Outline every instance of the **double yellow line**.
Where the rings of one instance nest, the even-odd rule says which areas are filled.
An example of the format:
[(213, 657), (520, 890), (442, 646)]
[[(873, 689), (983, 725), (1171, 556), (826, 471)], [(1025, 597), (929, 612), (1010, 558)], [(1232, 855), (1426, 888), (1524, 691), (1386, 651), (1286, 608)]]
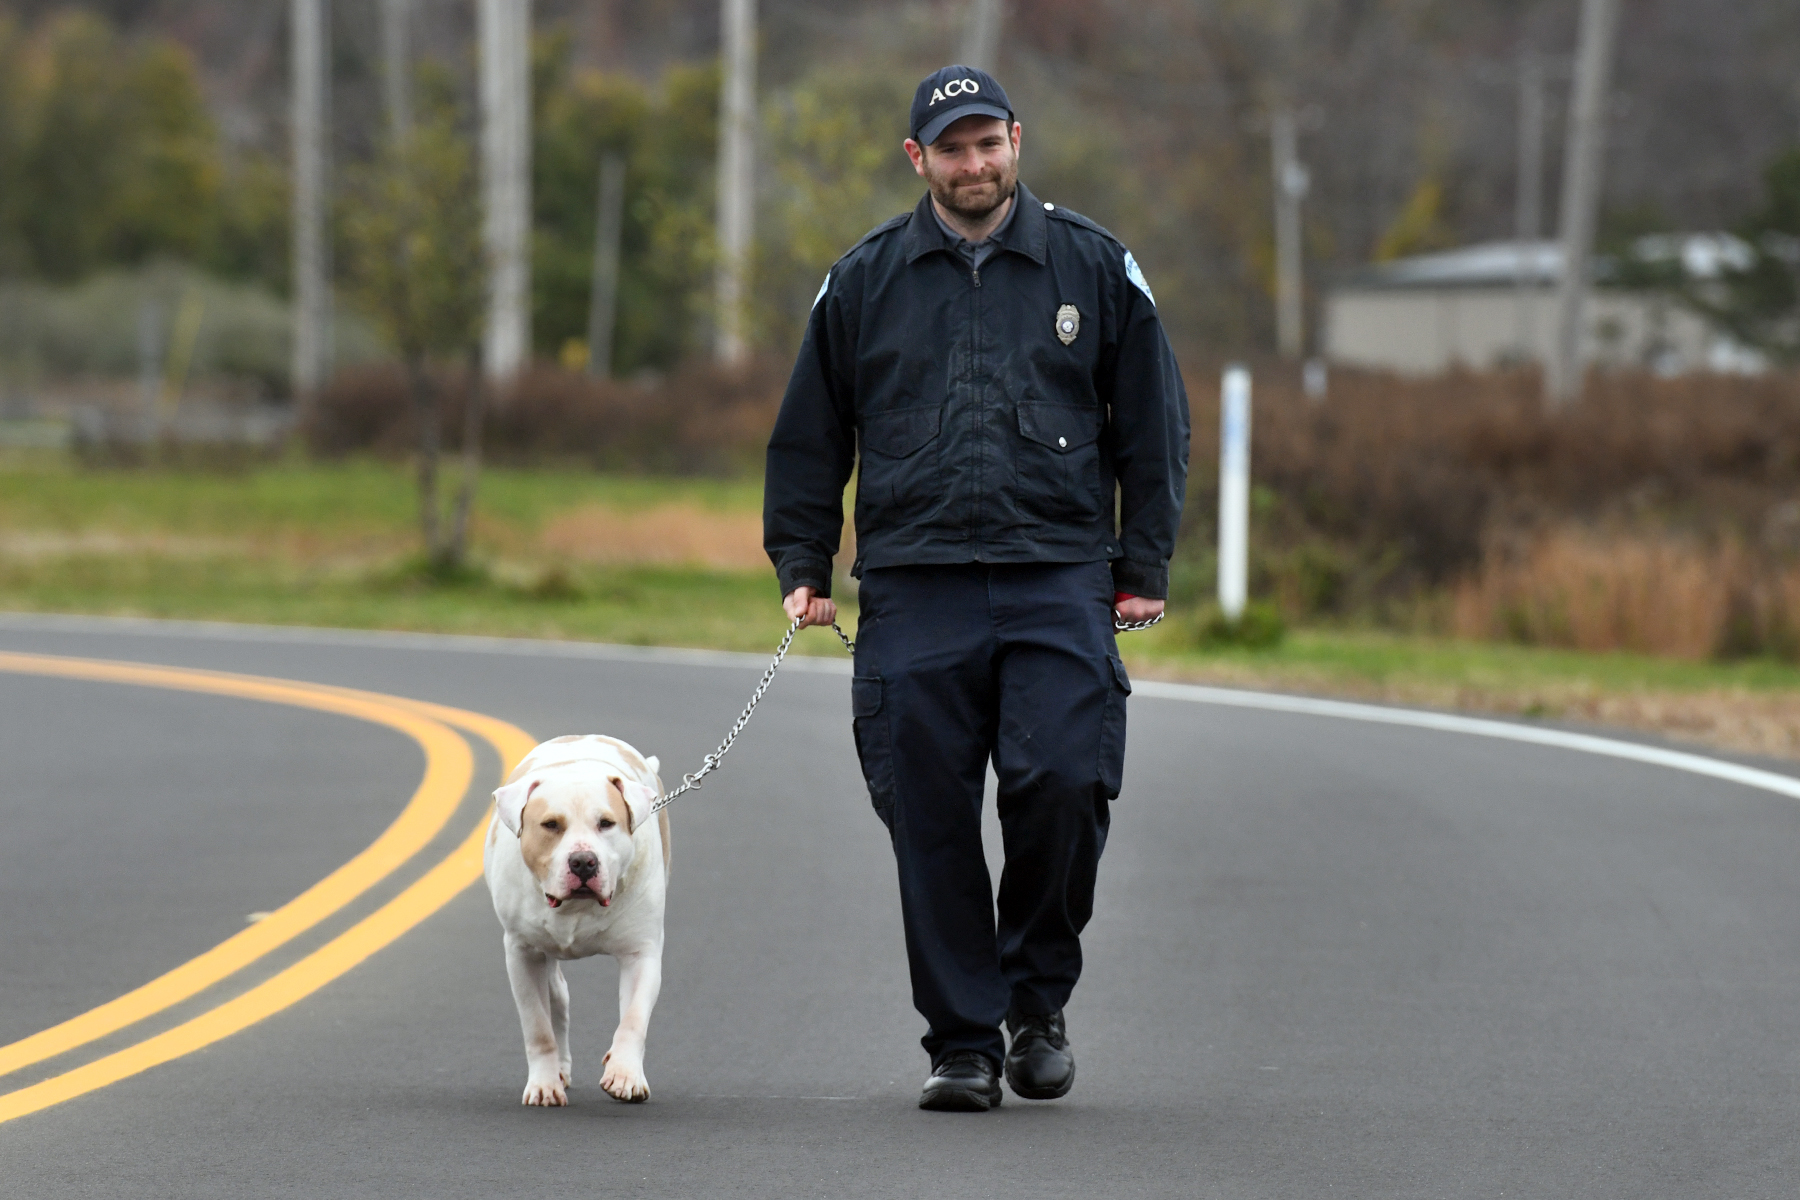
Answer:
[[(197, 957), (118, 998), (0, 1049), (0, 1076), (78, 1048), (174, 1006), (248, 966), (325, 920), (410, 861), (444, 828), (465, 796), (473, 779), (473, 757), (457, 728), (488, 741), (508, 770), (536, 744), (534, 738), (507, 722), (459, 709), (346, 688), (225, 673), (107, 661), (0, 652), (0, 671), (181, 690), (289, 705), (366, 720), (408, 734), (425, 752), (426, 766), (420, 785), (394, 822), (361, 853), (273, 913)], [(0, 1123), (40, 1111), (215, 1043), (290, 1006), (332, 982), (436, 912), (480, 875), (486, 813), (466, 838), (414, 884), (349, 929), (264, 982), (171, 1029), (63, 1073), (0, 1096)]]

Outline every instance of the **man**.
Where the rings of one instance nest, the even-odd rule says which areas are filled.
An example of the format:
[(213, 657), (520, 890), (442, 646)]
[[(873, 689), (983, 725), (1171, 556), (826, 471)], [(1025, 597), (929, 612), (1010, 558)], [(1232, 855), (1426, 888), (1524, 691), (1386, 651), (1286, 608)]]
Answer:
[[(905, 150), (930, 189), (915, 210), (877, 227), (834, 265), (818, 294), (768, 450), (764, 534), (790, 617), (810, 626), (834, 621), (831, 561), (841, 541), (843, 487), (859, 466), (855, 511), (860, 617), (852, 692), (854, 736), (872, 801), (894, 842), (915, 1005), (930, 1025), (923, 1043), (933, 1062), (920, 1107), (982, 1112), (1000, 1103), (999, 1071), (1022, 1098), (1062, 1097), (1076, 1074), (1062, 1013), (1081, 970), (1079, 935), (1091, 915), (1095, 875), (1122, 775), (1128, 678), (1115, 650), (1113, 618), (1139, 622), (1161, 614), (1184, 490), (1189, 429), (1186, 396), (1147, 283), (1126, 249), (1097, 224), (1036, 198), (1016, 180), (1021, 131), (1002, 87), (985, 72), (952, 65), (918, 85)], [(993, 761), (1006, 857), (996, 908), (979, 832), (984, 776)]]

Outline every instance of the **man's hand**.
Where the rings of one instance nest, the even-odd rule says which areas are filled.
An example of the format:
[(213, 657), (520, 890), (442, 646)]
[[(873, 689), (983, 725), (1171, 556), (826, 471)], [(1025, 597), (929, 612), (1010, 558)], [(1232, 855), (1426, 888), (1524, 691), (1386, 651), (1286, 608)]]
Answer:
[(1120, 622), (1131, 624), (1149, 620), (1163, 614), (1166, 601), (1158, 599), (1150, 599), (1134, 596), (1130, 596), (1115, 602), (1115, 612)]
[(829, 626), (835, 623), (837, 614), (835, 603), (832, 599), (816, 596), (813, 587), (800, 585), (784, 598), (783, 607), (790, 619), (800, 619), (802, 628), (809, 626)]

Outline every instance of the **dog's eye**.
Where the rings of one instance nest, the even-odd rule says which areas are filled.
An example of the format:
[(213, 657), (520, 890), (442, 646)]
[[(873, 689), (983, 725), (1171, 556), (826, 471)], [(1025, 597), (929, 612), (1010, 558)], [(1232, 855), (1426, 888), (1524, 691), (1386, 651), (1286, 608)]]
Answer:
[(598, 825), (599, 830), (604, 830), (612, 828), (616, 826), (616, 822), (609, 818), (602, 818)]
[(561, 828), (560, 822), (554, 819), (550, 819), (541, 823), (541, 827), (546, 830), (554, 832)]

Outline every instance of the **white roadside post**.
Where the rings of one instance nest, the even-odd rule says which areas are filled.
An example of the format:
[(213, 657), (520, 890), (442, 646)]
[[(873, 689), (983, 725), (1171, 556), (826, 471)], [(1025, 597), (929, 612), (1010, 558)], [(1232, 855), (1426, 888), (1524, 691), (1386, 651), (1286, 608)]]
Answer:
[(1221, 387), (1218, 562), (1218, 602), (1226, 620), (1234, 624), (1242, 618), (1247, 598), (1247, 572), (1251, 407), (1251, 374), (1245, 366), (1235, 365), (1224, 370)]

